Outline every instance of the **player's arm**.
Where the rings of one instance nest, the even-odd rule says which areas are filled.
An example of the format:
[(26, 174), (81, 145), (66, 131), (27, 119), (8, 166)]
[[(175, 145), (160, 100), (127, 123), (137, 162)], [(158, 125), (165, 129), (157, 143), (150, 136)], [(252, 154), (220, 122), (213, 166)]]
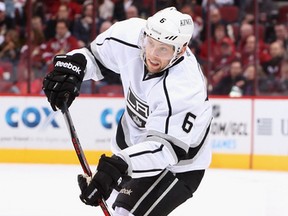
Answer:
[[(43, 89), (50, 103), (53, 110), (57, 111), (58, 108), (61, 109), (63, 105), (63, 101), (67, 101), (68, 108), (72, 104), (73, 100), (78, 96), (81, 86), (82, 81), (85, 80), (92, 79), (97, 81), (104, 78), (104, 72), (112, 73), (114, 72), (108, 68), (117, 68), (117, 63), (114, 58), (113, 52), (109, 41), (102, 45), (98, 47), (96, 41), (100, 40), (96, 38), (91, 44), (90, 46), (79, 49), (74, 50), (62, 55), (56, 55), (53, 60), (54, 67), (53, 70), (46, 75), (43, 81)], [(109, 34), (113, 30), (107, 31), (106, 35), (102, 35), (101, 38), (109, 37)], [(96, 46), (92, 50), (92, 46)], [(103, 64), (104, 60), (105, 58), (105, 65)]]

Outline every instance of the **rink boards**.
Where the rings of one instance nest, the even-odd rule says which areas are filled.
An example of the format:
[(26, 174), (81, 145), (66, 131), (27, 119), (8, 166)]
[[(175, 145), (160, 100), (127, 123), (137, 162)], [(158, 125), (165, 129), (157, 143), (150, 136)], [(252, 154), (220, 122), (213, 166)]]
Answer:
[[(213, 98), (209, 99), (212, 103), (214, 119), (211, 128), (211, 135), (209, 141), (213, 149), (213, 159), (211, 167), (218, 168), (232, 168), (282, 170), (288, 170), (288, 98)], [(0, 96), (0, 162), (77, 164), (78, 162), (61, 112), (53, 112), (44, 96)], [(81, 144), (90, 163), (95, 164), (102, 153), (111, 154), (109, 147), (110, 139), (113, 135), (120, 117), (125, 107), (123, 99), (119, 97), (88, 97), (80, 96), (73, 104), (70, 110)]]

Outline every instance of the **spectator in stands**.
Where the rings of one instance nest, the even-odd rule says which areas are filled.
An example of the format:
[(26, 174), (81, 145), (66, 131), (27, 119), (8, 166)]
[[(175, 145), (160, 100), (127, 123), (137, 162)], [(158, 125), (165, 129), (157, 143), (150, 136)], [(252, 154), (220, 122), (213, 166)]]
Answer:
[(282, 66), (285, 62), (286, 57), (287, 59), (287, 55), (285, 52), (283, 45), (283, 43), (279, 41), (274, 41), (276, 42), (271, 43), (269, 47), (269, 51), (270, 59), (262, 63), (263, 73), (264, 71), (265, 76), (261, 77), (260, 81), (260, 90), (264, 93), (281, 93), (283, 90), (281, 84), (280, 85), (282, 78), (282, 74), (285, 74), (285, 71), (282, 70)]
[(239, 52), (240, 50), (240, 53), (243, 48), (246, 42), (247, 37), (254, 34), (253, 25), (245, 22), (242, 22), (242, 23), (239, 30), (240, 30), (239, 35), (239, 40), (237, 42), (236, 47), (237, 45)]
[(51, 39), (47, 42), (46, 43), (41, 45), (42, 49), (43, 49), (42, 56), (42, 61), (47, 64), (48, 68), (48, 72), (50, 70), (53, 65), (51, 65), (54, 56), (58, 54), (61, 54), (66, 53), (74, 49), (79, 48), (79, 46), (77, 38), (73, 36), (69, 30), (69, 25), (67, 21), (68, 20), (58, 20), (56, 24), (56, 33), (55, 37)]
[[(242, 38), (244, 41), (246, 37), (253, 34), (254, 35), (256, 36), (257, 33), (259, 40), (263, 41), (267, 40), (266, 37), (266, 28), (268, 28), (267, 22), (267, 18), (265, 13), (262, 13), (258, 14), (255, 18), (255, 14), (253, 10), (253, 12), (247, 12), (244, 17), (245, 18), (241, 21), (240, 34), (240, 39)], [(257, 23), (254, 22), (258, 21), (257, 22)], [(244, 44), (239, 44), (242, 45)]]
[(250, 10), (248, 10), (244, 15), (243, 19), (241, 20), (241, 24), (249, 24), (253, 25), (255, 23), (255, 19), (254, 12)]
[(5, 35), (8, 30), (13, 29), (15, 28), (15, 24), (14, 20), (10, 17), (6, 15), (6, 7), (4, 2), (0, 2), (0, 46), (4, 41), (5, 39)]
[[(239, 52), (243, 52), (242, 51), (246, 43), (247, 38), (252, 35), (256, 36), (255, 35), (254, 30), (254, 25), (253, 25), (249, 23), (242, 22), (240, 28), (240, 32), (238, 41), (236, 45)], [(258, 42), (259, 43), (258, 48), (262, 51), (267, 48), (264, 41), (263, 35), (259, 35)]]
[(211, 72), (213, 73), (210, 73), (208, 86), (208, 90), (211, 94), (213, 90), (223, 78), (224, 77), (227, 75), (227, 71), (226, 68), (218, 68), (220, 69), (216, 68), (218, 69)]
[[(13, 20), (15, 17), (15, 11), (18, 7), (19, 9), (19, 7), (21, 3), (20, 4), (19, 0), (15, 0), (11, 1), (7, 0), (1, 0), (1, 2), (4, 2), (6, 9), (6, 15), (12, 18)], [(23, 1), (22, 4), (21, 6), (23, 6)]]
[(278, 21), (278, 14), (279, 14), (278, 10), (276, 10), (269, 14), (268, 16), (267, 14), (267, 20), (264, 26), (265, 26), (265, 41), (266, 43), (270, 43), (274, 41), (275, 41), (276, 36), (275, 35), (275, 26), (279, 24)]
[(250, 96), (255, 95), (255, 91), (256, 75), (256, 69), (254, 64), (249, 64), (244, 70), (244, 74), (243, 74), (245, 78), (245, 84), (243, 88), (243, 95)]
[(112, 22), (107, 20), (102, 23), (101, 24), (99, 32), (99, 34), (103, 32), (112, 26)]
[(243, 46), (242, 50), (240, 51), (241, 55), (241, 61), (243, 65), (246, 65), (253, 64), (255, 60), (255, 56), (256, 42), (256, 37), (253, 35), (251, 35), (246, 38), (245, 43)]
[(6, 0), (4, 1), (0, 1), (5, 3), (5, 5), (6, 11), (5, 9), (6, 16), (13, 20), (13, 22), (18, 29), (18, 27), (23, 28), (25, 24), (25, 20), (24, 19), (20, 19), (20, 17), (22, 18), (24, 13), (23, 9), (24, 3), (24, 1), (15, 0), (11, 1)]
[[(258, 5), (258, 9), (260, 14), (263, 13), (267, 14), (269, 16), (273, 13), (278, 9), (277, 6), (276, 1), (274, 0), (260, 0), (262, 1), (257, 1)], [(250, 0), (251, 4), (255, 4), (252, 0), (251, 2)]]
[(72, 33), (73, 28), (73, 24), (74, 20), (70, 20), (69, 17), (69, 9), (67, 5), (65, 4), (59, 5), (57, 13), (48, 20), (46, 24), (45, 32), (45, 36), (47, 40), (51, 39), (51, 38), (55, 37), (56, 31), (56, 24), (58, 21), (59, 20), (64, 20), (67, 22), (69, 31), (71, 31)]
[(96, 23), (95, 24), (95, 34), (99, 33), (99, 30), (102, 20), (99, 19), (96, 13), (96, 18), (95, 22), (93, 22), (93, 2), (91, 1), (85, 1), (83, 5), (83, 9), (81, 17), (75, 19), (75, 22), (74, 22), (72, 34), (79, 40), (79, 46), (82, 47), (88, 45), (89, 42), (91, 42), (91, 38), (93, 37), (92, 33), (93, 27), (93, 23)]
[(127, 19), (137, 17), (139, 17), (138, 8), (134, 5), (132, 5), (128, 7), (125, 12), (126, 18)]
[(275, 35), (275, 41), (280, 41), (282, 42), (285, 49), (286, 50), (288, 50), (288, 33), (287, 26), (281, 23), (280, 24), (276, 24), (274, 27)]
[(99, 18), (105, 20), (107, 20), (111, 21), (113, 16), (114, 6), (115, 8), (114, 1), (110, 0), (101, 0), (97, 3), (99, 3), (99, 9), (98, 7), (99, 13)]
[[(32, 11), (32, 16), (36, 16), (40, 17), (43, 23), (46, 23), (46, 21), (48, 17), (46, 4), (44, 3), (47, 3), (47, 0), (43, 1), (45, 0), (40, 1), (36, 0), (32, 0), (31, 2), (32, 6), (31, 5)], [(24, 12), (26, 11), (26, 16), (27, 18), (28, 8), (28, 1), (25, 1), (23, 8)], [(21, 16), (20, 17), (21, 19)]]
[(247, 12), (248, 9), (251, 8), (250, 3), (253, 1), (249, 0), (234, 0), (234, 5), (238, 7), (239, 9), (239, 21), (243, 19), (243, 18)]
[[(214, 35), (217, 26), (219, 25), (223, 25), (225, 28), (225, 32), (227, 32), (227, 24), (222, 18), (220, 11), (217, 7), (210, 9), (209, 13), (210, 23), (210, 34)], [(205, 39), (211, 35), (206, 35), (208, 34), (208, 30), (207, 29), (209, 25), (207, 25), (207, 20), (203, 27), (203, 29), (201, 33), (201, 40), (203, 41), (207, 40)], [(206, 16), (203, 17), (206, 18)]]
[(255, 49), (257, 49), (257, 58), (259, 59), (260, 63), (262, 63), (266, 61), (270, 58), (268, 52), (268, 50), (266, 44), (263, 44), (263, 41), (259, 41), (257, 45), (256, 42), (256, 37), (253, 35), (251, 35), (247, 37), (245, 41), (244, 46), (240, 52), (239, 52), (241, 57), (241, 61), (244, 67), (250, 64), (254, 64), (255, 60), (255, 53), (256, 55)]
[(47, 15), (52, 17), (56, 14), (58, 13), (59, 9), (62, 5), (66, 5), (69, 10), (68, 11), (68, 19), (71, 21), (80, 16), (81, 15), (82, 7), (77, 1), (73, 0), (57, 0), (59, 1), (51, 0), (45, 0), (44, 2), (46, 6), (47, 10)]
[(220, 50), (219, 54), (215, 56), (215, 58), (213, 62), (212, 70), (217, 70), (221, 68), (225, 71), (229, 68), (230, 63), (240, 56), (236, 55), (236, 51), (235, 46), (232, 40), (228, 37), (224, 37), (221, 42), (220, 46)]
[(269, 60), (262, 63), (263, 71), (264, 69), (265, 74), (272, 78), (276, 78), (276, 77), (280, 78), (281, 76), (281, 72), (280, 74), (281, 69), (281, 65), (284, 59), (285, 55), (285, 50), (282, 42), (278, 41), (274, 41), (276, 42), (271, 43), (269, 47), (270, 60), (269, 58)]
[[(238, 2), (237, 4), (240, 8), (241, 10), (245, 9), (243, 10), (245, 11), (241, 11), (241, 15), (244, 12), (244, 15), (242, 19), (241, 18), (242, 22), (253, 24), (255, 21), (255, 19), (258, 19), (259, 23), (262, 24), (267, 24), (263, 22), (270, 17), (277, 9), (277, 5), (276, 5), (274, 0), (265, 0), (255, 1), (257, 2), (250, 0), (238, 0)], [(258, 14), (255, 18), (255, 3), (259, 4), (258, 5)]]
[(6, 32), (5, 37), (3, 42), (0, 46), (0, 56), (1, 60), (7, 60), (5, 61), (15, 62), (17, 59), (19, 52), (20, 46), (19, 35), (17, 31), (13, 29), (10, 29)]
[(14, 80), (16, 76), (16, 66), (18, 62), (20, 47), (21, 49), (20, 43), (19, 32), (13, 29), (9, 29), (6, 33), (5, 36), (4, 41), (0, 46), (0, 58), (2, 62), (5, 62), (12, 65), (12, 72), (11, 77), (12, 75), (12, 80)]
[(40, 16), (39, 16), (36, 15), (32, 17), (31, 22), (31, 27), (34, 31), (35, 30), (40, 33), (42, 38), (43, 36), (43, 40), (46, 40), (44, 33), (44, 29), (45, 29), (43, 21)]
[[(158, 11), (157, 8), (157, 3), (155, 6), (154, 1), (155, 0), (143, 0), (142, 3), (142, 7), (145, 8), (141, 11), (140, 16), (141, 17), (145, 19), (146, 19), (150, 16), (156, 11)], [(157, 2), (158, 4), (158, 1)]]
[[(218, 23), (220, 24), (215, 25), (215, 31), (211, 33), (213, 35), (210, 40), (208, 39), (207, 39), (201, 44), (200, 49), (200, 54), (199, 56), (202, 60), (207, 61), (211, 63), (214, 62), (216, 56), (220, 55), (221, 44), (224, 38), (226, 37), (228, 41), (229, 39), (231, 44), (232, 43), (234, 42), (230, 39), (229, 38), (227, 34), (226, 27), (224, 24)], [(210, 48), (209, 46), (210, 44)]]
[[(47, 69), (46, 68), (44, 63), (41, 58), (42, 58), (41, 47), (40, 49), (41, 44), (45, 43), (45, 38), (43, 32), (36, 28), (32, 28), (31, 33), (31, 41), (30, 45), (31, 65), (31, 72), (34, 74), (35, 78), (40, 78), (42, 79), (45, 74)], [(17, 77), (17, 81), (21, 82), (22, 81), (26, 81), (28, 76), (28, 61), (29, 55), (28, 48), (28, 44), (24, 44), (21, 49), (20, 53), (20, 57), (18, 67)]]
[[(26, 39), (27, 33), (27, 27), (28, 27), (31, 20), (28, 20), (28, 17), (30, 17), (29, 13), (31, 13), (31, 17), (40, 17), (42, 24), (46, 23), (47, 16), (46, 12), (46, 8), (43, 0), (34, 0), (28, 1), (18, 0), (14, 0), (10, 2), (13, 2), (15, 9), (14, 14), (15, 12), (15, 18), (14, 18), (17, 30), (19, 31), (20, 37), (22, 44), (24, 44)], [(41, 30), (44, 31), (44, 29)]]
[(234, 60), (231, 64), (229, 72), (226, 76), (224, 76), (214, 88), (211, 93), (215, 95), (224, 95), (237, 96), (241, 96), (243, 95), (243, 91), (245, 84), (246, 80), (244, 76), (243, 75), (243, 70), (241, 62), (238, 60)]
[(119, 0), (117, 1), (116, 1), (113, 13), (113, 19), (112, 17), (113, 22), (120, 21), (127, 19), (126, 14), (127, 9), (132, 5), (133, 5), (137, 8), (140, 13), (142, 12), (141, 7), (142, 9), (142, 1), (138, 0)]

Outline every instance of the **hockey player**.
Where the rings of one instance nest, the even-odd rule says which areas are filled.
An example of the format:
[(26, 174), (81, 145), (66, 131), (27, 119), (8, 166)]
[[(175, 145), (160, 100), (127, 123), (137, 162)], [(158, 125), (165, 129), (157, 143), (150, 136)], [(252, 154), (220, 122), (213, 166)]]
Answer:
[(88, 79), (100, 80), (113, 72), (120, 75), (124, 91), (126, 104), (125, 111), (118, 125), (116, 136), (112, 140), (112, 157), (103, 155), (100, 159), (95, 173), (92, 178), (84, 175), (78, 175), (78, 181), (81, 191), (80, 199), (87, 205), (97, 206), (99, 198), (108, 199), (112, 190), (117, 189), (119, 193), (113, 203), (114, 215), (119, 216), (162, 216), (167, 215), (192, 196), (198, 187), (211, 160), (211, 150), (207, 142), (212, 115), (210, 103), (208, 99), (205, 78), (194, 56), (187, 46), (193, 33), (193, 21), (189, 15), (180, 13), (173, 6), (158, 12), (146, 20), (134, 18), (116, 23), (106, 31), (96, 37), (87, 48), (74, 50), (64, 55), (54, 56), (54, 70), (46, 76), (43, 82), (43, 89), (54, 111), (62, 107), (66, 99), (68, 107), (79, 94), (81, 82)]

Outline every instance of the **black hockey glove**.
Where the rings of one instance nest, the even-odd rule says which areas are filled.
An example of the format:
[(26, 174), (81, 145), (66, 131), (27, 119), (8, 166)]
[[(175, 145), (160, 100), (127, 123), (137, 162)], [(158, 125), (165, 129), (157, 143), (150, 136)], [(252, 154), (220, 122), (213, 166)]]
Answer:
[(62, 108), (64, 101), (66, 101), (69, 108), (75, 98), (75, 97), (79, 96), (80, 87), (84, 76), (84, 71), (86, 67), (87, 61), (84, 55), (79, 53), (77, 53), (71, 56), (65, 55), (58, 55), (54, 57), (53, 62), (54, 66), (54, 70), (45, 76), (43, 83), (43, 89), (53, 110), (57, 112), (57, 108)]
[(97, 171), (92, 178), (85, 175), (78, 175), (78, 184), (80, 188), (81, 192), (80, 198), (82, 202), (88, 205), (94, 206), (98, 206), (98, 200), (103, 197), (105, 200), (109, 198), (113, 188), (115, 188), (120, 185), (127, 172), (128, 166), (126, 162), (117, 156), (107, 157), (103, 154), (100, 159), (97, 167)]

